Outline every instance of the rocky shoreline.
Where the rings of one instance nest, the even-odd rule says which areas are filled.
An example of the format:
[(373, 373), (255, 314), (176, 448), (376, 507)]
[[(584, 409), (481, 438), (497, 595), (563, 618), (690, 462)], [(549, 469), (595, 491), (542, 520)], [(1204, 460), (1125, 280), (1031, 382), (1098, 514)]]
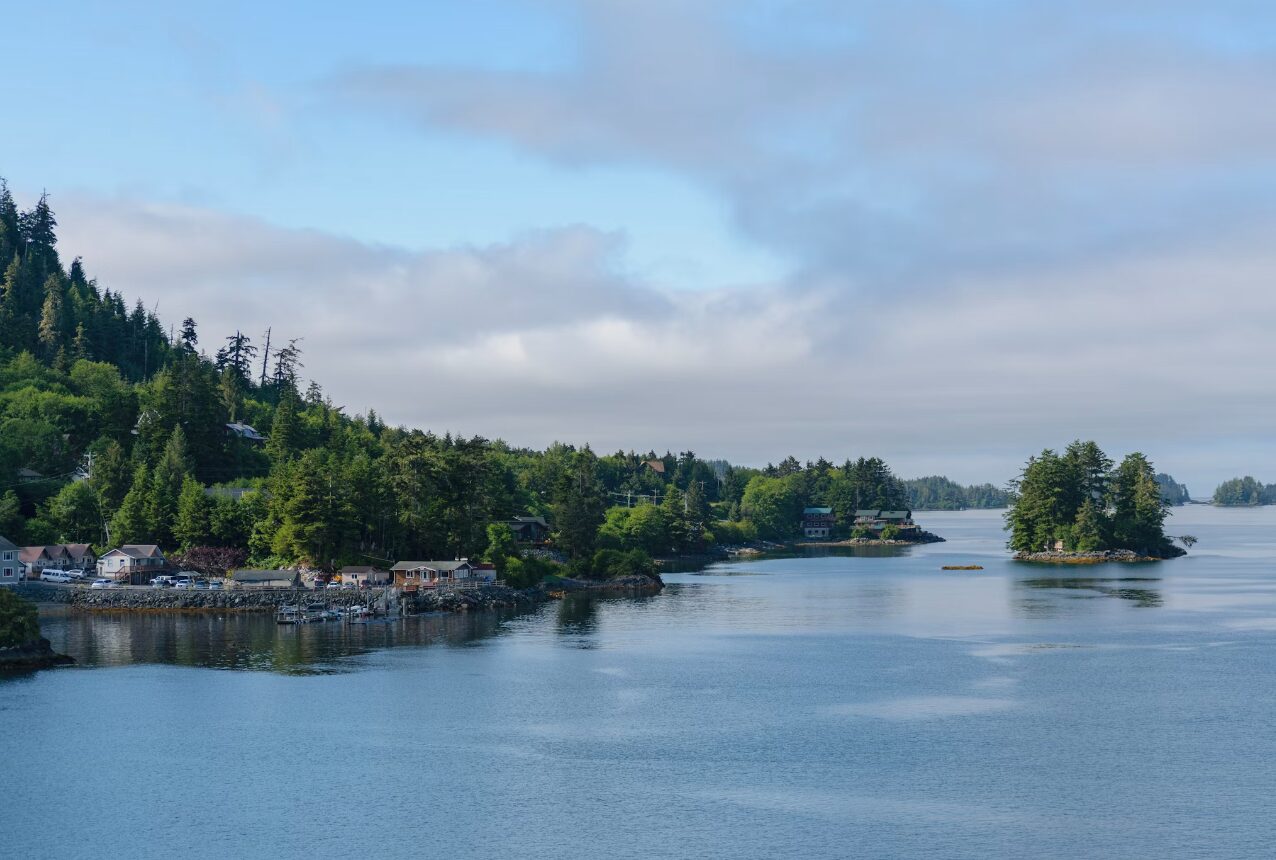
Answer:
[(944, 538), (929, 532), (923, 531), (918, 533), (916, 537), (907, 540), (897, 539), (888, 540), (868, 538), (852, 538), (840, 541), (806, 541), (798, 542), (795, 546), (840, 547), (865, 547), (906, 546), (945, 542)]
[(1141, 554), (1128, 549), (1080, 552), (1058, 550), (1035, 552), (1018, 552), (1013, 556), (1013, 560), (1034, 563), (1065, 564), (1087, 565), (1112, 562), (1125, 563), (1136, 563), (1153, 562), (1184, 555), (1185, 551), (1172, 546), (1175, 551), (1164, 556), (1153, 556)]
[(663, 581), (656, 574), (619, 577), (601, 582), (559, 578), (525, 590), (493, 585), (463, 590), (407, 592), (387, 595), (385, 589), (359, 590), (268, 589), (262, 590), (235, 589), (220, 591), (131, 588), (93, 590), (81, 587), (60, 586), (43, 583), (29, 583), (18, 586), (21, 595), (35, 602), (67, 604), (73, 612), (115, 613), (234, 613), (275, 612), (280, 606), (317, 602), (332, 607), (387, 604), (396, 612), (411, 614), (435, 612), (460, 612), (511, 607), (544, 601), (568, 592), (585, 592), (607, 594), (658, 593), (663, 587)]

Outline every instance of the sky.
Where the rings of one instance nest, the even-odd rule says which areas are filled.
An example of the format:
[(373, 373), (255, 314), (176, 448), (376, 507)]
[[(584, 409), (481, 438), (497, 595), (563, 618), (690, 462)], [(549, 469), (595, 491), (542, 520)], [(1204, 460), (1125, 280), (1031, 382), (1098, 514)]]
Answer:
[(349, 4), (345, 3), (24, 3), (5, 12), (6, 88), (0, 171), (24, 207), (46, 190), (57, 215), (63, 257), (81, 256), (101, 286), (143, 299), (170, 325), (191, 315), (210, 354), (233, 331), (303, 339), (305, 373), (351, 415), (374, 409), (389, 422), (539, 446), (558, 440), (616, 449), (685, 451), (757, 466), (785, 458), (884, 456), (900, 475), (944, 474), (963, 482), (1005, 483), (1032, 452), (1092, 437), (1112, 455), (1140, 449), (1202, 498), (1234, 474), (1276, 481), (1276, 383), (1269, 339), (1276, 311), (1276, 6), (1249, 0), (758, 2), (754, 0), (486, 0)]

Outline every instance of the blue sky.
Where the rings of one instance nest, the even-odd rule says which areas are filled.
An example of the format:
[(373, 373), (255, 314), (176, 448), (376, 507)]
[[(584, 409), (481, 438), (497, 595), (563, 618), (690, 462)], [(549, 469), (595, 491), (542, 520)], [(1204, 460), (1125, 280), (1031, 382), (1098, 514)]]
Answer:
[(1276, 383), (1265, 347), (1276, 311), (1276, 113), (1276, 11), (1254, 0), (1084, 0), (1060, 4), (981, 0), (811, 0), (479, 0), (467, 3), (73, 3), (27, 4), (5, 11), (9, 128), (0, 138), (0, 171), (25, 204), (47, 187), (60, 219), (64, 254), (81, 256), (103, 284), (146, 299), (174, 322), (193, 314), (209, 349), (236, 328), (305, 338), (307, 371), (352, 412), (373, 408), (393, 421), (542, 445), (559, 438), (613, 448), (682, 448), (756, 464), (785, 457), (884, 455), (905, 475), (945, 472), (957, 479), (1003, 481), (1030, 452), (1091, 436), (1114, 453), (1141, 448), (1200, 495), (1236, 472), (1276, 481)]

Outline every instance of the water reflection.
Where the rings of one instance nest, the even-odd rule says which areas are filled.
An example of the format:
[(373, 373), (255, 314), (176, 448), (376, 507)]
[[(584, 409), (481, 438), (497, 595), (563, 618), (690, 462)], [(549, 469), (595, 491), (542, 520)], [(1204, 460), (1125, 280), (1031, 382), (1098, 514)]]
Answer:
[(1065, 593), (1048, 597), (1020, 597), (1019, 604), (1025, 615), (1040, 617), (1051, 617), (1050, 607), (1052, 602), (1058, 599), (1080, 599), (1110, 597), (1129, 602), (1140, 608), (1154, 608), (1164, 605), (1164, 598), (1160, 590), (1149, 585), (1160, 582), (1160, 578), (1150, 577), (1060, 577), (1056, 578), (1039, 578), (1016, 580), (1016, 587), (1048, 591), (1060, 591)]
[(215, 615), (110, 615), (61, 613), (42, 618), (42, 628), (57, 650), (75, 655), (81, 666), (107, 666), (146, 663), (161, 663), (210, 668), (277, 672), (285, 674), (317, 674), (347, 671), (353, 667), (351, 658), (379, 649), (401, 646), (443, 645), (449, 647), (464, 646), (500, 634), (504, 621), (528, 613), (529, 609), (421, 616), (356, 624), (337, 622), (297, 626), (277, 625), (269, 615), (247, 614)]

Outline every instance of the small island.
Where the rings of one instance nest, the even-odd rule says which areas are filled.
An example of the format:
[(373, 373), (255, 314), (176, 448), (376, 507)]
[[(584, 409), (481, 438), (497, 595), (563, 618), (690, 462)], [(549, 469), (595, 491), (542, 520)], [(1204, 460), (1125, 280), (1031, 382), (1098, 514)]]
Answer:
[[(1151, 462), (1141, 453), (1130, 453), (1117, 465), (1092, 441), (1070, 443), (1061, 455), (1048, 448), (1027, 461), (1018, 479), (1012, 482), (1011, 504), (1005, 516), (1009, 548), (1016, 551), (1015, 560), (1038, 562), (1086, 564), (1113, 561), (1153, 561), (1184, 555), (1186, 550), (1175, 545), (1162, 529), (1169, 509)], [(1178, 539), (1188, 547), (1196, 540), (1186, 534)]]

